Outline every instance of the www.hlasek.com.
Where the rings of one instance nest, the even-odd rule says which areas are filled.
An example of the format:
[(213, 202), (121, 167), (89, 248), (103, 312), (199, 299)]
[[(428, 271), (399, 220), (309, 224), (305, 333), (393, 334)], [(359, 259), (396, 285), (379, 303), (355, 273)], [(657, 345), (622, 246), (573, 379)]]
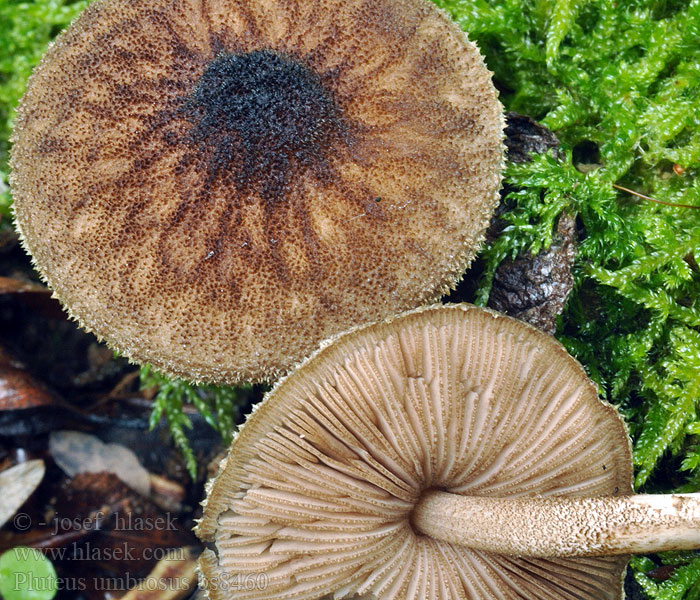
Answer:
[[(94, 546), (90, 541), (82, 543), (74, 542), (66, 546), (42, 549), (42, 553), (53, 562), (62, 561), (74, 561), (107, 562), (114, 561), (121, 562), (161, 560), (167, 557), (173, 560), (187, 560), (188, 554), (186, 548), (172, 549), (161, 547), (142, 547), (136, 548), (125, 542), (109, 547)], [(30, 548), (15, 548), (16, 558), (21, 561), (32, 558)]]

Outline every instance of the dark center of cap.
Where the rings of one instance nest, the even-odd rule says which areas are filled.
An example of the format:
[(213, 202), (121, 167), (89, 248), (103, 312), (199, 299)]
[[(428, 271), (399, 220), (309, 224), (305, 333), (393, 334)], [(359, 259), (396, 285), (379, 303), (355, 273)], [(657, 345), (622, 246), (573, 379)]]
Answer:
[(315, 72), (297, 59), (268, 50), (259, 50), (244, 54), (223, 54), (212, 61), (201, 77), (190, 99), (190, 118), (195, 123), (191, 138), (205, 151), (210, 182), (219, 178), (232, 179), (239, 192), (257, 194), (267, 200), (281, 200), (294, 177), (309, 173), (321, 179), (328, 176), (328, 157), (331, 146), (345, 137), (345, 129), (332, 95)]

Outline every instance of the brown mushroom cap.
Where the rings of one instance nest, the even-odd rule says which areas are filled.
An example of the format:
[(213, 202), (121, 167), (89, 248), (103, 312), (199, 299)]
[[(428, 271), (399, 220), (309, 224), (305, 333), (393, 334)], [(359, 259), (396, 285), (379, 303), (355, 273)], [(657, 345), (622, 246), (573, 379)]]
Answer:
[[(278, 384), (246, 422), (210, 487), (197, 535), (214, 545), (200, 559), (202, 582), (210, 598), (258, 598), (315, 599), (332, 592), (339, 598), (365, 594), (381, 599), (468, 599), (519, 598), (619, 599), (626, 557), (564, 558), (519, 558), (470, 549), (417, 534), (411, 524), (411, 513), (426, 491), (435, 489), (471, 497), (590, 496), (631, 495), (631, 450), (625, 426), (613, 407), (601, 401), (581, 367), (554, 338), (509, 317), (467, 305), (425, 308), (344, 335), (324, 347)], [(251, 579), (264, 572), (265, 586), (233, 590), (231, 582)]]
[(200, 380), (269, 380), (298, 362), (325, 338), (355, 324), (372, 321), (438, 298), (454, 284), (474, 256), (497, 198), (502, 158), (502, 115), (496, 92), (477, 49), (444, 13), (425, 0), (250, 0), (98, 0), (53, 44), (31, 78), (15, 126), (11, 181), (18, 228), (41, 273), (74, 318), (131, 359), (150, 362), (165, 372)]

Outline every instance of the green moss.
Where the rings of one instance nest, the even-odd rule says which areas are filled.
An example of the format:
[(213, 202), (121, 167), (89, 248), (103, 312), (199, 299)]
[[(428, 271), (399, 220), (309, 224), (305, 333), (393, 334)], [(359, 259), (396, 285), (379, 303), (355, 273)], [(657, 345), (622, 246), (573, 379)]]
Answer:
[(198, 469), (197, 461), (189, 443), (185, 430), (192, 427), (191, 420), (183, 410), (185, 403), (192, 404), (201, 415), (207, 424), (219, 433), (225, 445), (230, 442), (237, 423), (240, 417), (239, 408), (249, 402), (252, 389), (249, 385), (240, 387), (205, 385), (194, 385), (179, 379), (170, 379), (156, 371), (149, 364), (141, 367), (140, 380), (142, 389), (153, 388), (157, 389), (150, 421), (151, 428), (155, 427), (161, 418), (165, 417), (174, 441), (183, 452), (188, 470), (192, 478), (196, 477)]
[[(559, 337), (580, 358), (610, 400), (622, 406), (630, 420), (636, 441), (637, 486), (642, 488), (666, 452), (687, 453), (695, 441), (692, 434), (700, 377), (700, 272), (696, 260), (700, 246), (700, 212), (657, 204), (612, 187), (615, 183), (667, 202), (700, 206), (700, 185), (697, 180), (700, 138), (700, 2), (531, 0), (500, 0), (488, 1), (437, 0), (479, 43), (501, 89), (505, 107), (539, 118), (558, 135), (565, 151), (561, 161), (545, 154), (524, 165), (508, 165), (505, 181), (516, 189), (507, 198), (512, 207), (505, 217), (510, 226), (483, 254), (488, 267), (477, 300), (483, 304), (488, 297), (491, 275), (502, 258), (521, 252), (535, 252), (550, 243), (555, 221), (563, 210), (577, 215), (583, 234), (576, 265), (576, 288), (563, 319)], [(684, 466), (696, 468), (690, 455)]]
[(695, 600), (700, 597), (700, 557), (697, 553), (683, 552), (666, 552), (661, 558), (662, 568), (666, 568), (666, 572), (660, 577), (661, 581), (656, 582), (646, 574), (657, 569), (658, 565), (648, 558), (644, 557), (636, 557), (630, 562), (635, 574), (635, 578), (649, 598), (655, 600)]

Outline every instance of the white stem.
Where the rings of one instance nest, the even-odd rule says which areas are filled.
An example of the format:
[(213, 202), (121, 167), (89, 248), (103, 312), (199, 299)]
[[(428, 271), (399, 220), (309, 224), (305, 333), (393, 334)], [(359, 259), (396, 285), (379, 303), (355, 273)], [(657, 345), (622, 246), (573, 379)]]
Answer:
[(576, 497), (528, 497), (498, 498), (465, 496), (430, 490), (424, 494), (412, 514), (412, 524), (418, 532), (441, 540), (481, 550), (516, 556), (549, 557), (599, 556), (700, 548), (700, 493), (679, 495), (643, 495), (582, 498)]

